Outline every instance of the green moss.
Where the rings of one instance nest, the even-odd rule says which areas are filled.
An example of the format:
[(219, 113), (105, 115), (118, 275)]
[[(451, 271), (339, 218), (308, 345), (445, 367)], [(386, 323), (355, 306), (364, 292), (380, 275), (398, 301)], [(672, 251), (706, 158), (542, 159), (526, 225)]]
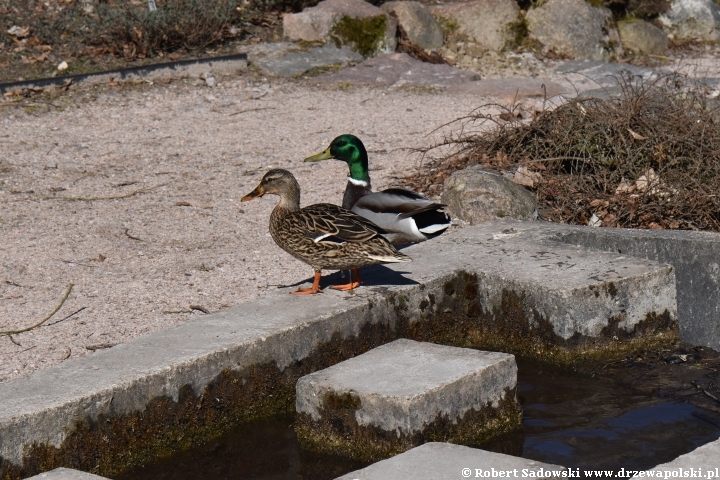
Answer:
[(504, 395), (495, 407), (488, 402), (478, 410), (470, 409), (462, 417), (454, 418), (439, 413), (422, 431), (414, 432), (410, 434), (384, 430), (370, 425), (359, 425), (356, 419), (356, 411), (361, 407), (359, 398), (352, 402), (329, 403), (327, 396), (320, 410), (320, 420), (313, 420), (310, 415), (300, 413), (297, 418), (296, 429), (301, 444), (307, 449), (364, 461), (376, 461), (396, 455), (427, 442), (447, 442), (472, 446), (479, 446), (491, 439), (517, 430), (522, 425), (522, 409), (517, 401), (516, 390), (505, 389)]
[(457, 33), (460, 29), (460, 25), (454, 18), (441, 16), (437, 16), (436, 19), (445, 37), (447, 37)]
[(337, 48), (344, 44), (366, 57), (374, 56), (382, 50), (385, 46), (385, 38), (387, 27), (385, 15), (379, 15), (374, 17), (360, 18), (352, 18), (344, 15), (329, 33)]
[(517, 20), (506, 25), (506, 29), (510, 35), (510, 37), (506, 45), (506, 48), (513, 49), (517, 47), (522, 46), (524, 41), (529, 37), (529, 30), (527, 21), (525, 15), (519, 15)]

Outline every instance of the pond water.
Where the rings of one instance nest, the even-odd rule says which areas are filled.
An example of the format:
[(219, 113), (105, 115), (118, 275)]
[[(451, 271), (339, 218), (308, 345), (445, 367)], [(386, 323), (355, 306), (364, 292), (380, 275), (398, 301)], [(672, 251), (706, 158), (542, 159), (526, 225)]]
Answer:
[[(486, 449), (577, 469), (581, 472), (588, 470), (633, 470), (646, 469), (671, 460), (697, 447), (720, 437), (720, 416), (685, 403), (665, 401), (646, 395), (637, 394), (606, 379), (595, 379), (562, 371), (555, 371), (552, 367), (518, 359), (518, 392), (524, 411), (523, 429), (480, 446)], [(269, 480), (317, 480), (332, 479), (362, 467), (366, 464), (337, 457), (314, 454), (300, 449), (293, 428), (294, 415), (281, 415), (247, 424), (228, 434), (209, 443), (115, 477), (116, 480), (224, 480), (256, 479)]]

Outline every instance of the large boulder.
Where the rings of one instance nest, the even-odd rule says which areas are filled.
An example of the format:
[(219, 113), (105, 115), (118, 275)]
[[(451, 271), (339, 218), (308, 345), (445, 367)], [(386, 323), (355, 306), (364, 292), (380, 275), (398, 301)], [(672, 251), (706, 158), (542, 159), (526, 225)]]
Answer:
[(612, 15), (608, 9), (600, 7), (593, 7), (583, 0), (549, 0), (541, 6), (529, 10), (525, 16), (529, 35), (549, 50), (578, 59), (602, 60), (610, 54), (610, 41), (609, 34), (616, 34), (611, 25)]
[(671, 5), (670, 10), (659, 17), (660, 21), (667, 30), (677, 39), (682, 40), (717, 40), (717, 35), (715, 29), (720, 22), (720, 12), (713, 0), (675, 0)]
[(332, 42), (338, 47), (346, 45), (364, 56), (371, 56), (381, 53), (394, 52), (396, 45), (397, 18), (387, 14), (379, 8), (363, 0), (324, 0), (314, 7), (307, 8), (300, 13), (288, 14), (283, 17), (284, 36), (291, 41), (324, 42)]
[(422, 48), (428, 50), (434, 50), (442, 46), (444, 39), (442, 30), (436, 19), (432, 15), (425, 5), (421, 3), (412, 1), (391, 1), (382, 5), (381, 9), (387, 13), (393, 15), (397, 18), (399, 26), (406, 32), (409, 41)]
[(668, 47), (669, 41), (666, 34), (662, 30), (648, 22), (642, 21), (627, 21), (618, 23), (618, 30), (624, 49), (632, 51), (638, 54), (663, 54)]
[(517, 25), (520, 20), (520, 10), (515, 0), (471, 0), (466, 2), (435, 5), (429, 7), (434, 16), (456, 33), (477, 44), (483, 49), (493, 51), (500, 51), (511, 45), (515, 40), (516, 35), (513, 30), (513, 26)]
[(458, 220), (465, 225), (473, 225), (500, 218), (512, 218), (524, 220), (532, 220), (535, 209), (535, 197), (533, 193), (496, 172), (483, 170), (480, 165), (474, 165), (465, 169), (453, 172), (445, 182), (441, 202), (448, 205), (448, 209), (454, 220)]

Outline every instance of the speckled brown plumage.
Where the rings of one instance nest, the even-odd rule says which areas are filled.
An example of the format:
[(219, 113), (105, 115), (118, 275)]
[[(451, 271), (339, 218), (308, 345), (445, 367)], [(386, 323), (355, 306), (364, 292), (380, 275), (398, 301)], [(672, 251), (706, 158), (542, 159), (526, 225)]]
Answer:
[(319, 272), (324, 269), (342, 270), (353, 269), (376, 264), (412, 261), (409, 257), (397, 251), (382, 235), (384, 231), (366, 219), (350, 211), (334, 205), (323, 203), (300, 208), (300, 188), (294, 176), (286, 170), (274, 169), (267, 172), (256, 189), (241, 200), (247, 201), (267, 193), (279, 195), (281, 200), (270, 215), (269, 230), (276, 244), (294, 257), (310, 265), (316, 271), (316, 278), (319, 282)]

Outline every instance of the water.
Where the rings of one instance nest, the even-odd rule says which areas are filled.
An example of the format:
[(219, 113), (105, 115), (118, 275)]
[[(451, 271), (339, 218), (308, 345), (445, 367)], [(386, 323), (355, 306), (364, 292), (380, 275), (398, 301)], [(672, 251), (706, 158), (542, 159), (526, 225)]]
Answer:
[[(666, 462), (720, 437), (720, 422), (717, 415), (685, 403), (665, 401), (646, 395), (636, 394), (606, 379), (594, 379), (565, 372), (558, 372), (549, 367), (519, 359), (518, 394), (523, 404), (524, 418), (522, 430), (482, 446), (486, 449), (581, 470), (641, 470)], [(161, 460), (115, 478), (119, 480), (223, 480), (257, 479), (268, 480), (317, 480), (332, 479), (366, 465), (342, 458), (313, 454), (300, 449), (292, 427), (293, 415), (283, 415), (246, 425), (233, 432), (206, 445), (179, 453), (172, 458)]]

